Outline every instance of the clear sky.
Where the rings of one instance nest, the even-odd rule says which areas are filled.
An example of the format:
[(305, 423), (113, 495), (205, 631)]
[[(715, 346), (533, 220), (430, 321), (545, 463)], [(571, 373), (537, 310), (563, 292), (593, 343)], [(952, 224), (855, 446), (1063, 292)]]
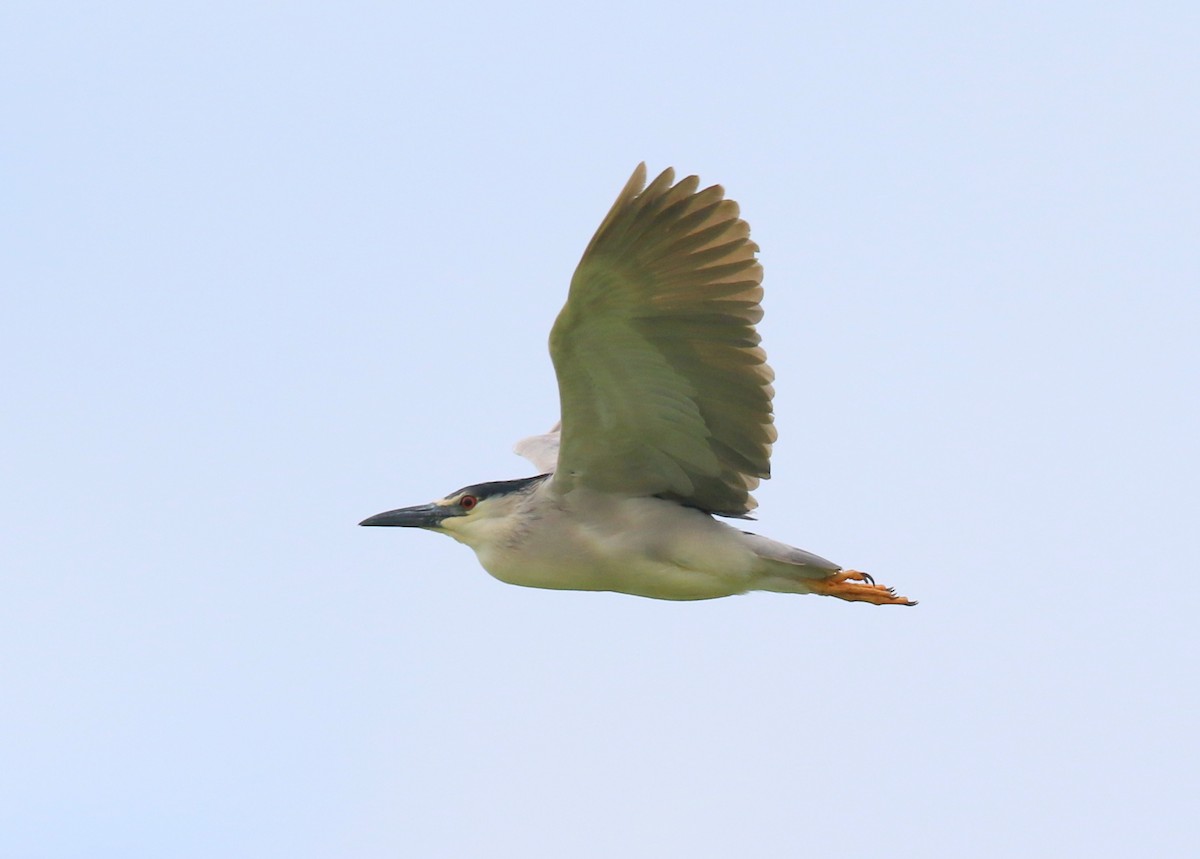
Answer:
[[(0, 13), (3, 408), (0, 423), (0, 855), (7, 857), (254, 857), (1197, 856), (1197, 580), (1200, 293), (1200, 14), (1195, 3), (650, 3), (6, 3)], [(922, 604), (905, 610), (768, 594), (689, 604), (510, 587), (490, 579), (466, 548), (431, 533), (355, 527), (367, 514), (432, 499), (468, 483), (530, 474), (510, 445), (557, 419), (557, 396), (545, 342), (579, 253), (638, 161), (722, 183), (752, 226), (766, 272), (764, 343), (777, 374), (775, 478), (761, 488), (758, 531), (876, 575)]]

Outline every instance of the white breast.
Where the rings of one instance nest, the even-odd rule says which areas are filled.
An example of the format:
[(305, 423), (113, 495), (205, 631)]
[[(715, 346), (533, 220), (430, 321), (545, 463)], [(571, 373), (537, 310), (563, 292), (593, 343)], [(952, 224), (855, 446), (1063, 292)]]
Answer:
[(523, 509), (507, 519), (508, 527), (497, 527), (484, 539), (463, 539), (475, 549), (481, 563), (494, 577), (512, 584), (552, 589), (607, 590), (665, 599), (705, 599), (745, 592), (752, 586), (756, 557), (735, 529), (702, 512), (656, 498), (624, 498), (581, 488), (555, 498), (548, 482), (525, 500)]

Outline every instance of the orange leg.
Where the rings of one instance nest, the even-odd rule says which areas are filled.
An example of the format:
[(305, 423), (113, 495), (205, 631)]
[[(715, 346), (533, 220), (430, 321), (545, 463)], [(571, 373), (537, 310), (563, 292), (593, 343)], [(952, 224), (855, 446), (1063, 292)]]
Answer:
[(897, 596), (893, 588), (875, 584), (870, 575), (854, 570), (842, 570), (826, 578), (805, 580), (812, 593), (836, 597), (848, 601), (863, 601), (878, 605), (916, 605), (917, 603), (901, 596)]

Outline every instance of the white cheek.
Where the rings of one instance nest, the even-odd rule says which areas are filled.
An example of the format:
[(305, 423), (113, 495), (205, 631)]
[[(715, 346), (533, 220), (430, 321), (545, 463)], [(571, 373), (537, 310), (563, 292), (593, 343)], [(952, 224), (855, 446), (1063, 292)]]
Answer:
[(482, 547), (499, 545), (507, 542), (513, 523), (504, 517), (473, 513), (472, 515), (456, 517), (442, 521), (443, 531), (454, 539), (479, 551)]
[(464, 526), (466, 523), (464, 517), (454, 517), (443, 520), (440, 526), (441, 531), (459, 542), (467, 543)]

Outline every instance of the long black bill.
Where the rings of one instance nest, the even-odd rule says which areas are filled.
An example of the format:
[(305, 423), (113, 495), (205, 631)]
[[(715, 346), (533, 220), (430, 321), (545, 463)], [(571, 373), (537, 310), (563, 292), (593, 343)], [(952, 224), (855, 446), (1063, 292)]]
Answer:
[(425, 504), (385, 512), (369, 517), (358, 524), (363, 526), (408, 527), (428, 528), (438, 527), (443, 520), (455, 513), (455, 509), (435, 504)]

